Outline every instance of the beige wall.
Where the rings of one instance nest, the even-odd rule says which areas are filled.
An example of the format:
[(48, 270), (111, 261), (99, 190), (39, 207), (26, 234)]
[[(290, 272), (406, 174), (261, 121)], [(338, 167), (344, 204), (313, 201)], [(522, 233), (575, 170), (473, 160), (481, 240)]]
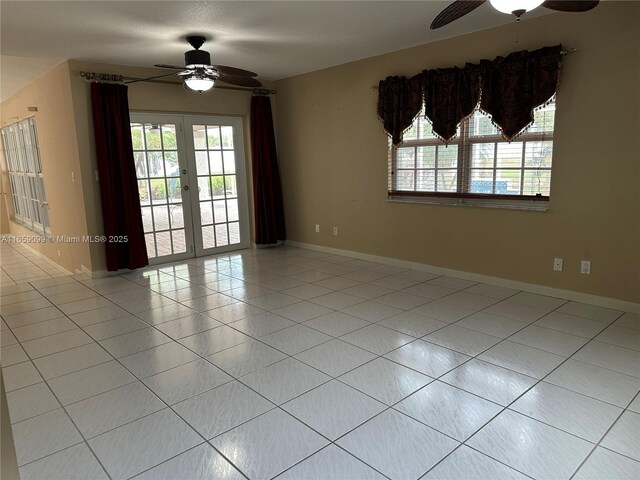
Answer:
[[(278, 142), (284, 190), (288, 236), (291, 240), (413, 261), (460, 270), (632, 301), (640, 302), (640, 89), (640, 32), (638, 25), (640, 2), (604, 2), (592, 12), (579, 14), (554, 14), (464, 36), (359, 61), (277, 82)], [(554, 159), (550, 209), (546, 213), (523, 211), (395, 203), (386, 201), (387, 171), (387, 140), (376, 114), (376, 93), (370, 87), (388, 75), (413, 75), (425, 68), (448, 67), (521, 50), (560, 43), (579, 52), (565, 58), (557, 101)], [(592, 275), (579, 275), (580, 259), (592, 260)], [(564, 272), (552, 272), (553, 257), (564, 257)], [(321, 224), (321, 234), (313, 233), (315, 223)], [(339, 227), (339, 237), (332, 236), (332, 226)], [(517, 29), (520, 41), (515, 44)]]
[[(9, 124), (35, 114), (47, 200), (50, 205), (51, 232), (53, 236), (81, 236), (87, 234), (82, 183), (80, 179), (81, 166), (76, 137), (76, 124), (71, 100), (72, 96), (67, 63), (63, 63), (30, 84), (15, 95), (1, 104), (1, 120), (3, 124)], [(70, 271), (74, 271), (83, 265), (91, 269), (91, 259), (88, 245), (68, 243), (31, 244), (31, 246)], [(9, 225), (10, 232), (15, 235), (34, 236), (33, 232), (11, 221)], [(4, 192), (10, 192), (8, 181), (3, 171)], [(37, 107), (36, 114), (27, 110), (31, 106)], [(11, 203), (7, 195), (5, 206), (11, 207)], [(3, 159), (3, 170), (7, 167)], [(72, 182), (72, 171), (76, 181)]]
[[(144, 82), (129, 85), (129, 99), (130, 109), (135, 112), (202, 114), (237, 116), (242, 117), (244, 121), (248, 192), (249, 192), (249, 211), (252, 212), (251, 183), (251, 157), (248, 137), (250, 105), (251, 96), (250, 92), (219, 89), (215, 89), (202, 95), (184, 90), (180, 85), (172, 85)], [(162, 70), (75, 61), (70, 61), (71, 83), (73, 94), (73, 107), (75, 114), (78, 146), (83, 166), (83, 182), (86, 193), (85, 202), (88, 230), (93, 235), (100, 235), (103, 231), (99, 188), (95, 176), (96, 164), (92, 124), (89, 84), (79, 76), (79, 71), (119, 74), (137, 78), (167, 73), (166, 69)], [(94, 271), (106, 270), (106, 265), (103, 246), (93, 244), (91, 254)], [(272, 88), (273, 84), (265, 82), (265, 88)], [(251, 230), (254, 222), (250, 220)]]

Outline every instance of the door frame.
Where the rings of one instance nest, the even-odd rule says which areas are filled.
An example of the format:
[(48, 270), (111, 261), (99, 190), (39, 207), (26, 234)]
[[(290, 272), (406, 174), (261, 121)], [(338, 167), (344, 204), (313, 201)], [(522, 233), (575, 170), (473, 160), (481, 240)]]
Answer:
[[(179, 165), (182, 160), (186, 165), (180, 165), (181, 190), (187, 251), (182, 253), (149, 258), (150, 265), (156, 265), (249, 248), (251, 244), (249, 221), (249, 198), (245, 149), (244, 118), (240, 116), (169, 113), (130, 110), (130, 123), (148, 123), (175, 124), (177, 131), (176, 136)], [(197, 178), (194, 143), (191, 129), (193, 125), (211, 125), (233, 126), (234, 138), (234, 151), (236, 166), (236, 182), (238, 190), (238, 212), (241, 243), (204, 249), (203, 245), (199, 199), (197, 192)], [(190, 186), (187, 191), (184, 186)], [(188, 235), (189, 230), (194, 233)], [(187, 174), (183, 173), (186, 168)]]
[[(184, 115), (185, 120), (184, 131), (187, 155), (192, 168), (188, 168), (190, 185), (198, 187), (197, 178), (194, 141), (191, 131), (192, 125), (216, 125), (233, 127), (234, 136), (233, 140), (236, 176), (239, 224), (241, 243), (205, 249), (203, 245), (202, 230), (199, 217), (200, 213), (199, 196), (197, 200), (198, 206), (192, 210), (195, 240), (195, 256), (199, 257), (249, 248), (250, 244), (249, 218), (246, 161), (244, 145), (244, 126), (242, 117), (211, 115)], [(199, 226), (196, 232), (195, 226)], [(198, 191), (191, 189), (192, 192)]]

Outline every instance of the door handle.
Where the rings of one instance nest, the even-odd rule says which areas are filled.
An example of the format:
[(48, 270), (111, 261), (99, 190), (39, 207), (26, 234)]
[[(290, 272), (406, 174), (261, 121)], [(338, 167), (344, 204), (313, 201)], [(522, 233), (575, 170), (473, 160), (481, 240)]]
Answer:
[(188, 185), (184, 185), (183, 188), (185, 191), (189, 190), (189, 186)]
[(182, 174), (187, 174), (187, 169), (182, 169)]

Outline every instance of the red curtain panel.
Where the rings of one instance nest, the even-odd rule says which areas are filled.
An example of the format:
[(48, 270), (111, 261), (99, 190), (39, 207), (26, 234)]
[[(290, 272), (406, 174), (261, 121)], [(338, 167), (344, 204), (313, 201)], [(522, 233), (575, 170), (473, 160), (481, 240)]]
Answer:
[(103, 217), (107, 266), (109, 271), (140, 268), (149, 264), (145, 243), (133, 154), (130, 126), (127, 87), (119, 84), (91, 83), (91, 92), (94, 130)]
[(253, 184), (255, 223), (255, 244), (260, 245), (266, 245), (273, 244), (286, 239), (286, 233), (281, 184), (277, 156), (270, 99), (266, 96), (253, 96), (251, 102), (251, 123), (250, 128), (252, 156)]

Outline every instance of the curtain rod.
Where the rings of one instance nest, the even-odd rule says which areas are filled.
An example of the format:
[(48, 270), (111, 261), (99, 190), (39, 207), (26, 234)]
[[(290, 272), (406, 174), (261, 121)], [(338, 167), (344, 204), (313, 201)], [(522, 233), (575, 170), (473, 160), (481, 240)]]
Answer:
[[(565, 49), (560, 51), (560, 55), (563, 56), (565, 56), (571, 54), (576, 53), (578, 50), (574, 48), (568, 48), (570, 49)], [(378, 85), (376, 84), (371, 87), (372, 90), (378, 90)]]
[[(136, 77), (131, 77), (119, 75), (80, 71), (79, 75), (88, 82), (120, 83), (124, 84), (132, 82), (137, 82), (142, 81), (151, 83), (155, 83), (179, 86), (182, 86), (182, 83), (172, 81), (152, 79), (147, 79)], [(276, 94), (276, 90), (270, 89), (237, 87), (233, 86), (216, 85), (215, 89), (243, 91), (250, 92), (255, 95), (265, 95)]]

